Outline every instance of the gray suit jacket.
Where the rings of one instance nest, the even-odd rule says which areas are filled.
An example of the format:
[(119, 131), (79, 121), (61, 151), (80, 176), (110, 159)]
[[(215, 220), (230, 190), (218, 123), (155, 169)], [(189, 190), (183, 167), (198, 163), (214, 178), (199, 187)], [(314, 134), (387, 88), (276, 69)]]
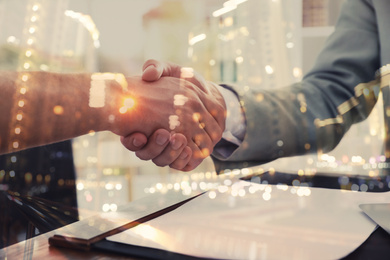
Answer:
[[(363, 120), (369, 115), (378, 97), (379, 88), (375, 81), (369, 84), (360, 84), (373, 81), (375, 77), (375, 72), (382, 66), (390, 63), (390, 0), (346, 0), (342, 8), (341, 13), (334, 32), (328, 39), (325, 47), (319, 56), (314, 67), (303, 79), (301, 83), (279, 89), (257, 91), (253, 90), (243, 91), (238, 87), (231, 87), (238, 95), (245, 114), (247, 126), (245, 139), (240, 147), (221, 141), (218, 145), (234, 151), (230, 157), (224, 158), (215, 152), (213, 156), (217, 169), (246, 167), (271, 161), (280, 157), (297, 155), (320, 151), (327, 152), (334, 148), (353, 123)], [(388, 94), (384, 92), (384, 100)]]

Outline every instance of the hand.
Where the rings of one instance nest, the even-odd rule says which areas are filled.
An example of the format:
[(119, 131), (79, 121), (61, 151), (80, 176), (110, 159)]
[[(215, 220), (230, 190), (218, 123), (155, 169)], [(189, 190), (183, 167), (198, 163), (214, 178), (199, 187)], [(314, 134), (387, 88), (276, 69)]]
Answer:
[[(139, 132), (145, 134), (148, 138), (156, 129), (169, 129), (173, 132), (181, 133), (187, 138), (188, 144), (192, 151), (193, 156), (191, 160), (197, 165), (210, 154), (215, 144), (221, 137), (223, 131), (213, 116), (209, 112), (209, 108), (223, 110), (218, 104), (214, 104), (212, 99), (206, 93), (190, 82), (179, 78), (167, 77), (163, 77), (157, 82), (146, 82), (138, 78), (128, 78), (128, 95), (135, 100), (135, 105), (128, 111), (122, 114), (118, 113), (113, 116), (115, 119), (115, 124), (110, 130), (118, 135), (125, 136), (135, 132)], [(208, 104), (207, 108), (204, 104)], [(116, 102), (120, 103), (117, 99)]]
[[(215, 119), (218, 122), (219, 128), (214, 128), (208, 127), (208, 133), (212, 141), (212, 149), (220, 139), (225, 126), (225, 116), (226, 108), (224, 100), (214, 83), (205, 81), (203, 77), (189, 69), (186, 69), (171, 63), (164, 63), (153, 60), (149, 60), (144, 65), (142, 79), (146, 81), (155, 81), (166, 76), (172, 76), (178, 78), (184, 78), (194, 84), (209, 97), (205, 105), (210, 113)], [(136, 154), (139, 158), (146, 160), (152, 160), (154, 163), (157, 157), (161, 166), (168, 165), (172, 168), (187, 171), (194, 169), (213, 150), (211, 149), (209, 153), (205, 153), (206, 156), (200, 156), (196, 153), (185, 167), (180, 168), (183, 164), (183, 155), (178, 156), (178, 161), (171, 161), (172, 157), (167, 156), (171, 151), (172, 143), (167, 142), (165, 146), (165, 150), (161, 150), (161, 145), (156, 143), (151, 139), (147, 140), (145, 136), (139, 133), (135, 133), (121, 139), (124, 146), (133, 151), (137, 151)], [(188, 149), (184, 149), (183, 152), (188, 153)], [(134, 142), (139, 144), (134, 146)], [(161, 153), (155, 152), (157, 151), (161, 151)]]
[(190, 68), (184, 68), (176, 64), (168, 62), (162, 62), (150, 59), (146, 61), (143, 66), (143, 70), (142, 79), (145, 81), (151, 82), (159, 80), (162, 77), (170, 77), (181, 78), (186, 80), (190, 82), (207, 94), (210, 98), (205, 105), (210, 113), (215, 119), (223, 130), (225, 129), (226, 107), (225, 102), (222, 96), (218, 90), (216, 84), (212, 82), (206, 80), (200, 75), (195, 71)]
[(128, 149), (132, 151), (136, 151), (136, 156), (143, 160), (151, 160), (158, 166), (165, 166), (169, 165), (172, 169), (183, 170), (187, 166), (192, 156), (192, 150), (187, 144), (187, 140), (184, 135), (176, 133), (172, 135), (165, 129), (157, 129), (149, 138), (149, 142), (146, 136), (140, 133), (135, 133), (125, 137), (121, 137), (122, 144)]

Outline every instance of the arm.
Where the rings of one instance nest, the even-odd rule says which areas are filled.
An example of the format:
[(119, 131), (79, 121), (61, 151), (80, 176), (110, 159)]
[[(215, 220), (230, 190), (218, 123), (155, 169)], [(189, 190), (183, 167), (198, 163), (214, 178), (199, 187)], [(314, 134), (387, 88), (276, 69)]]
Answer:
[[(218, 128), (218, 124), (209, 114), (203, 103), (207, 101), (208, 97), (194, 85), (184, 80), (166, 77), (158, 84), (145, 82), (139, 77), (132, 77), (124, 79), (126, 88), (118, 81), (110, 79), (104, 80), (103, 105), (95, 105), (90, 103), (92, 97), (101, 100), (101, 93), (93, 93), (91, 86), (91, 74), (60, 74), (41, 72), (1, 72), (0, 84), (3, 100), (0, 104), (2, 115), (0, 121), (2, 127), (0, 133), (0, 152), (4, 153), (68, 139), (94, 131), (110, 131), (121, 136), (125, 136), (133, 132), (142, 132), (148, 137), (156, 130), (160, 128), (174, 130), (181, 133), (189, 140), (188, 144), (194, 152), (201, 154), (203, 149), (212, 149), (212, 142), (204, 129), (200, 127), (199, 119), (203, 123)], [(175, 96), (186, 97), (186, 106), (174, 104)], [(171, 116), (175, 116), (175, 124), (169, 121)], [(197, 122), (193, 117), (194, 112), (198, 113)], [(133, 99), (134, 103), (129, 102)]]
[(1, 72), (0, 81), (0, 87), (2, 95), (2, 101), (0, 104), (1, 115), (0, 146), (0, 153), (15, 151), (31, 147), (60, 141), (84, 134), (93, 131), (100, 131), (109, 129), (108, 117), (111, 107), (100, 108), (98, 109), (89, 107), (89, 97), (90, 75), (68, 75), (54, 74), (42, 72)]
[[(301, 83), (278, 89), (256, 91), (252, 89), (245, 92), (236, 86), (230, 86), (239, 96), (244, 109), (247, 122), (246, 134), (243, 143), (227, 158), (217, 156), (217, 160), (238, 162), (248, 165), (264, 163), (285, 156), (291, 156), (320, 151), (327, 152), (336, 147), (342, 137), (348, 130), (352, 124), (365, 119), (371, 111), (377, 99), (375, 76), (375, 71), (380, 67), (379, 54), (378, 31), (375, 12), (370, 1), (362, 0), (345, 1), (342, 12), (334, 33), (328, 39), (325, 47), (319, 56), (314, 67), (304, 78)], [(363, 95), (364, 88), (367, 95)]]

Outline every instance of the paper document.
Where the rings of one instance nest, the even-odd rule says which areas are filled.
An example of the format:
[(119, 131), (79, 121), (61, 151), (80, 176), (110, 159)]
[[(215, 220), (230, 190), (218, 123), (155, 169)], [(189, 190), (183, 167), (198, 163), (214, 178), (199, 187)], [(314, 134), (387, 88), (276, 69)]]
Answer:
[[(160, 211), (191, 198), (192, 196), (184, 195), (176, 193), (168, 193), (163, 196), (157, 194), (148, 196), (137, 200), (125, 206), (123, 206), (116, 212), (110, 212), (102, 213), (92, 216), (81, 221), (76, 222), (71, 225), (65, 226), (56, 230), (56, 236), (65, 237), (63, 238), (67, 241), (73, 240), (87, 243), (96, 242), (92, 239), (96, 238), (101, 239), (102, 234), (113, 232), (121, 227), (138, 220), (146, 216), (155, 214)], [(194, 193), (193, 196), (200, 195), (199, 193)]]
[(228, 187), (222, 186), (215, 190), (210, 191), (192, 200), (173, 211), (140, 225), (116, 235), (109, 237), (108, 240), (122, 243), (155, 248), (200, 257), (231, 259), (338, 259), (349, 254), (365, 241), (377, 225), (367, 217), (359, 208), (359, 204), (370, 203), (390, 202), (390, 193), (370, 193), (302, 187), (293, 187), (285, 185), (268, 185), (256, 184), (243, 181), (239, 181)]

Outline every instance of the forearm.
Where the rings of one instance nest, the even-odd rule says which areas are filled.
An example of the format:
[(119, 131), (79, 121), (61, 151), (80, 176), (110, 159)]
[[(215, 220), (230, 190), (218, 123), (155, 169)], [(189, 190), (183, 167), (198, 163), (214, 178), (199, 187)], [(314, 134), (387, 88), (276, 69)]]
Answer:
[[(320, 151), (321, 152), (328, 152), (336, 147), (340, 140), (352, 125), (365, 119), (371, 112), (377, 100), (379, 81), (374, 81), (359, 84), (355, 87), (352, 95), (343, 99), (339, 98), (338, 92), (325, 92), (321, 89), (305, 81), (301, 83), (271, 91), (261, 91), (251, 90), (240, 95), (241, 102), (247, 120), (245, 137), (241, 145), (237, 147), (233, 144), (222, 143), (225, 147), (234, 149), (227, 158), (219, 154), (214, 154), (215, 159), (223, 161), (242, 162), (251, 165), (268, 162), (280, 157), (293, 156)], [(223, 167), (230, 167), (228, 164)]]
[(9, 152), (68, 139), (88, 133), (91, 131), (100, 131), (109, 129), (109, 116), (113, 107), (112, 101), (108, 100), (107, 105), (103, 107), (96, 108), (89, 105), (89, 99), (91, 80), (91, 75), (87, 74), (60, 74), (41, 72), (2, 72), (0, 78), (0, 88), (2, 92), (3, 99), (0, 105), (1, 112), (0, 153)]

